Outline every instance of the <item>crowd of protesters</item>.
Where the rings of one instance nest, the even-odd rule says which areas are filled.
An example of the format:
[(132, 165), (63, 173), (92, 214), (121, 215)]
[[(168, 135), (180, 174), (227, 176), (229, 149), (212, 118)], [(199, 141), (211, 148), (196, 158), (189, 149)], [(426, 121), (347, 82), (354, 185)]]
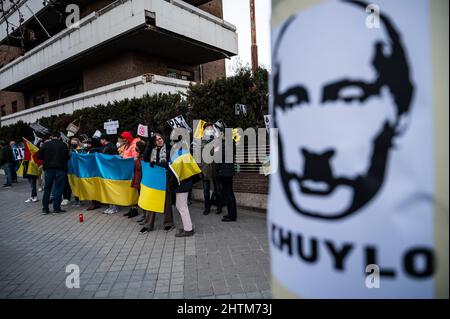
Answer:
[[(24, 178), (28, 179), (31, 190), (31, 196), (24, 202), (33, 203), (38, 201), (37, 191), (43, 188), (42, 205), (42, 215), (50, 214), (50, 204), (52, 204), (54, 213), (62, 213), (66, 211), (61, 207), (71, 204), (72, 192), (68, 178), (68, 163), (71, 152), (86, 153), (98, 153), (121, 156), (123, 158), (134, 158), (134, 172), (132, 181), (130, 186), (140, 191), (142, 172), (142, 165), (159, 166), (166, 169), (166, 186), (163, 227), (164, 231), (168, 232), (175, 228), (173, 213), (174, 208), (179, 212), (183, 225), (174, 236), (181, 237), (193, 236), (195, 232), (189, 209), (190, 201), (193, 185), (201, 179), (203, 184), (204, 204), (203, 215), (208, 215), (213, 205), (217, 206), (216, 214), (222, 214), (222, 208), (226, 206), (228, 214), (222, 218), (222, 222), (236, 221), (237, 217), (236, 201), (233, 190), (234, 163), (227, 163), (223, 161), (219, 163), (198, 163), (202, 171), (201, 178), (193, 181), (189, 179), (180, 183), (169, 168), (171, 149), (172, 143), (181, 143), (182, 147), (190, 150), (190, 145), (180, 138), (176, 139), (171, 138), (171, 144), (159, 133), (152, 134), (147, 143), (126, 130), (117, 139), (116, 143), (110, 139), (110, 135), (103, 134), (97, 138), (88, 138), (81, 140), (77, 137), (72, 137), (68, 143), (62, 141), (60, 132), (53, 133), (38, 145), (39, 149), (33, 156), (33, 160), (39, 164), (39, 172), (38, 176), (26, 174), (28, 161), (23, 161), (24, 169)], [(12, 149), (17, 146), (15, 141), (6, 142), (0, 140), (0, 167), (4, 170), (6, 182), (3, 187), (8, 188), (17, 180), (16, 171), (19, 165), (19, 161), (15, 160)], [(223, 136), (223, 128), (207, 122), (204, 126), (204, 137), (202, 141), (202, 147), (209, 143), (215, 142), (212, 152), (219, 152), (224, 159), (225, 142)], [(144, 210), (140, 215), (138, 206), (133, 206), (123, 215), (129, 218), (140, 217), (136, 220), (142, 227), (140, 232), (145, 233), (155, 230), (155, 221), (157, 213)], [(104, 214), (112, 215), (120, 211), (118, 206), (92, 200), (86, 211), (93, 211), (105, 206)], [(81, 206), (79, 198), (75, 196), (73, 206)], [(221, 137), (217, 140), (217, 132), (221, 132)]]

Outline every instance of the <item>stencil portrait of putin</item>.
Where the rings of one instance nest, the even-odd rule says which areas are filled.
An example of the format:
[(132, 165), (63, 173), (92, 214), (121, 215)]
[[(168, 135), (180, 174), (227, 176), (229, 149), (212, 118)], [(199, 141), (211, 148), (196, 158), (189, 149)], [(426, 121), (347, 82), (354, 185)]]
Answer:
[[(402, 42), (401, 33), (389, 16), (381, 11), (379, 28), (368, 28), (365, 23), (367, 17), (366, 8), (368, 4), (358, 1), (334, 1), (311, 9), (300, 16), (293, 16), (281, 27), (273, 44), (273, 71), (272, 93), (274, 122), (279, 131), (278, 149), (280, 174), (284, 192), (289, 203), (297, 213), (313, 218), (337, 220), (354, 214), (373, 199), (381, 188), (385, 179), (391, 150), (405, 132), (414, 90), (407, 53)], [(334, 14), (335, 9), (346, 14)]]

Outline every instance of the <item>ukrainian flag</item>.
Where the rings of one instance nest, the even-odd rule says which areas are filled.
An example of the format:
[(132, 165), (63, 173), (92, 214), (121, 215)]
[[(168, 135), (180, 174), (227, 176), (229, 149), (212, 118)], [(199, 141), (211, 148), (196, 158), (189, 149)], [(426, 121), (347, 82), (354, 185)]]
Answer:
[(86, 154), (71, 152), (68, 168), (68, 178), (73, 194), (81, 200), (95, 200), (103, 203), (124, 206), (135, 205), (138, 201), (138, 194), (137, 190), (131, 187), (131, 183), (134, 169), (134, 158), (123, 159), (119, 156), (96, 153)]
[(172, 156), (169, 166), (171, 170), (174, 174), (178, 181), (180, 183), (201, 173), (201, 169), (195, 161), (193, 157), (188, 150), (181, 148), (175, 152)]
[(139, 207), (145, 210), (159, 213), (163, 213), (164, 211), (166, 192), (166, 169), (158, 166), (151, 167), (148, 162), (142, 162), (142, 176), (139, 200), (138, 203)]

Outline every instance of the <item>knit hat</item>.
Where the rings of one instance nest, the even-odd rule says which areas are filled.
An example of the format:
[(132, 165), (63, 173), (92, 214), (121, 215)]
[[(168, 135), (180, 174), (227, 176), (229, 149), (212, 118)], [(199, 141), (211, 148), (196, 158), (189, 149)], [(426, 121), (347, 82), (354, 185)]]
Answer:
[(131, 143), (133, 141), (133, 137), (131, 133), (128, 131), (124, 131), (126, 132), (123, 132), (120, 136), (124, 139), (129, 143)]

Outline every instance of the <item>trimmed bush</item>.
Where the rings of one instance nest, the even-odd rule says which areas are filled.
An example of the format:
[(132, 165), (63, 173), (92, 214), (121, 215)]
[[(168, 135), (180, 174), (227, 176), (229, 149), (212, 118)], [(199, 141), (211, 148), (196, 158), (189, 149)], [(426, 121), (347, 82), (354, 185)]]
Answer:
[[(90, 136), (98, 129), (103, 131), (103, 123), (110, 119), (119, 121), (118, 133), (128, 130), (135, 134), (138, 124), (144, 124), (149, 126), (149, 131), (159, 132), (165, 135), (169, 134), (171, 129), (166, 121), (180, 114), (184, 116), (189, 125), (192, 126), (192, 120), (197, 119), (214, 122), (220, 118), (230, 127), (264, 127), (263, 115), (268, 113), (268, 71), (260, 68), (253, 77), (249, 68), (242, 68), (232, 77), (218, 79), (202, 84), (192, 84), (185, 95), (177, 94), (156, 94), (151, 96), (147, 95), (141, 98), (127, 99), (110, 103), (77, 110), (72, 114), (63, 114), (41, 118), (38, 122), (52, 131), (57, 130), (65, 132), (68, 124), (75, 120), (80, 127), (78, 135), (83, 134)], [(33, 141), (33, 132), (27, 124), (20, 121), (12, 125), (0, 127), (0, 139), (7, 140), (15, 139), (20, 140), (22, 136)], [(247, 105), (247, 115), (235, 115), (235, 103)]]

